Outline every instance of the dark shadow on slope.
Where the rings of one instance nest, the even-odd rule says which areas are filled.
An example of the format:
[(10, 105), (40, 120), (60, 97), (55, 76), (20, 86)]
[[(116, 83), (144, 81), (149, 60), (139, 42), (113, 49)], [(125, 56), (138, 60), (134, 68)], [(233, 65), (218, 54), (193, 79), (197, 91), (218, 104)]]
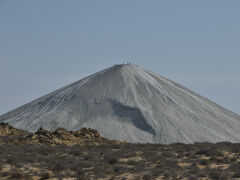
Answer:
[(155, 131), (152, 127), (146, 120), (139, 109), (134, 107), (127, 106), (113, 100), (111, 100), (112, 105), (115, 115), (116, 115), (121, 118), (126, 118), (130, 121), (131, 121), (133, 125), (134, 125), (138, 128), (149, 133), (150, 133), (155, 136), (156, 132)]

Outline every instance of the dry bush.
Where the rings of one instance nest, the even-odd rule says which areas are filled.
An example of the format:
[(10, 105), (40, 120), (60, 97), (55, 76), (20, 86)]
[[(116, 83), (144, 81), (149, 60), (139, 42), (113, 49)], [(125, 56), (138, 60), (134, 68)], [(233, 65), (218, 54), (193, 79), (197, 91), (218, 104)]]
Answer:
[(209, 165), (209, 160), (205, 159), (201, 159), (199, 162), (200, 165)]
[(240, 162), (236, 162), (232, 163), (228, 169), (229, 171), (234, 172), (239, 172), (240, 168)]

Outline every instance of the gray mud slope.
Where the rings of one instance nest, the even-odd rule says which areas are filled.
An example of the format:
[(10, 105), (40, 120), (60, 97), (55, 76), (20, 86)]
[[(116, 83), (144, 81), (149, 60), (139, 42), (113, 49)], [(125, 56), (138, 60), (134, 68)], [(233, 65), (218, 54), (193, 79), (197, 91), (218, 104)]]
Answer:
[(0, 122), (6, 122), (15, 127), (34, 132), (40, 127), (49, 130), (54, 130), (60, 127), (70, 130), (76, 130), (82, 127), (88, 127), (98, 130), (102, 136), (111, 139), (120, 140), (124, 140), (128, 142), (153, 143), (162, 143), (167, 144), (176, 142), (191, 143), (199, 141), (217, 142), (221, 141), (240, 142), (240, 116), (210, 101), (172, 81), (161, 76), (143, 69), (135, 65), (116, 65), (53, 92), (1, 116), (0, 117)]

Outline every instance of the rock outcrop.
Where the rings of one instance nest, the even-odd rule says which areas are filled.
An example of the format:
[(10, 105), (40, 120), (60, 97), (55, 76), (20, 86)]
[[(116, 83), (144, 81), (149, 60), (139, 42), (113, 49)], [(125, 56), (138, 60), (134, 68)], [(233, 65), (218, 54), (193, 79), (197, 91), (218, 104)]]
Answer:
[(88, 128), (83, 128), (79, 130), (75, 131), (68, 131), (64, 129), (58, 129), (52, 132), (50, 131), (44, 130), (43, 128), (39, 128), (37, 132), (33, 133), (29, 133), (29, 132), (17, 129), (5, 123), (0, 123), (0, 144), (20, 144), (25, 143), (36, 144), (43, 145), (41, 144), (50, 145), (60, 145), (58, 144), (67, 145), (90, 145), (111, 144), (118, 144), (121, 142), (106, 139), (106, 138), (101, 137), (101, 136), (98, 131)]

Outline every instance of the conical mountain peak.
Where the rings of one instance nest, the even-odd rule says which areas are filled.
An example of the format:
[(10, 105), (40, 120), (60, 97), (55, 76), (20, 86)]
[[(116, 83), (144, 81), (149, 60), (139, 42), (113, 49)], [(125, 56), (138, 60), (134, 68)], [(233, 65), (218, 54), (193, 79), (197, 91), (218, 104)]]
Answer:
[(58, 128), (64, 128), (70, 130), (77, 130), (83, 127), (87, 127), (98, 130), (101, 135), (110, 139), (123, 140), (128, 142), (153, 143), (172, 143), (176, 142), (191, 143), (199, 141), (217, 142), (222, 141), (240, 142), (240, 116), (225, 109), (180, 85), (157, 74), (144, 69), (136, 65), (126, 64), (120, 65), (115, 65), (53, 92), (29, 103), (1, 116), (0, 117), (0, 122), (6, 122), (15, 127), (30, 131), (36, 131), (40, 127), (49, 130), (54, 130)]

